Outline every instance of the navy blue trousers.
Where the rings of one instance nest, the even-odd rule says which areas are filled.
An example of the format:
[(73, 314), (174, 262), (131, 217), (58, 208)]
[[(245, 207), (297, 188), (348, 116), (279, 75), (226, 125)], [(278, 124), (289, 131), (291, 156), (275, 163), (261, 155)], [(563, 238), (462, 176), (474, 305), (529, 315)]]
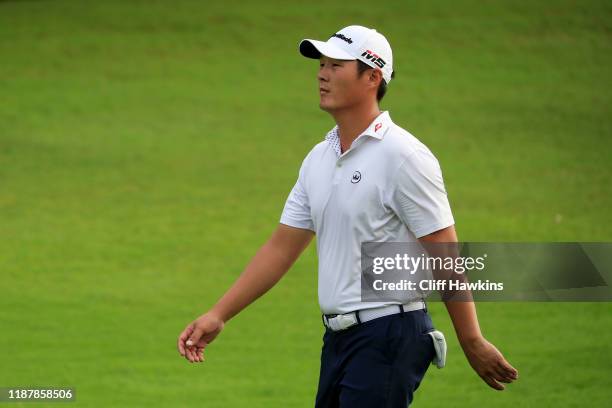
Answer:
[(323, 338), (319, 384), (315, 404), (315, 408), (405, 408), (412, 402), (414, 393), (421, 382), (435, 354), (433, 342), (427, 332), (433, 330), (433, 323), (426, 310), (417, 310), (381, 317), (336, 333), (326, 328)]

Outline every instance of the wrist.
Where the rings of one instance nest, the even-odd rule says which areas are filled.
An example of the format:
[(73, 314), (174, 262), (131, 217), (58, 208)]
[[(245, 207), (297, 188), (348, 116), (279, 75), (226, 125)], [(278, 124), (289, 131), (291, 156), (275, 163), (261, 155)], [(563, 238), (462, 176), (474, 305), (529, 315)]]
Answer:
[(229, 318), (224, 312), (216, 307), (214, 307), (206, 313), (214, 319), (219, 321), (225, 324)]
[(484, 337), (479, 333), (473, 334), (468, 336), (458, 337), (460, 345), (465, 352), (468, 352), (480, 346), (484, 340)]

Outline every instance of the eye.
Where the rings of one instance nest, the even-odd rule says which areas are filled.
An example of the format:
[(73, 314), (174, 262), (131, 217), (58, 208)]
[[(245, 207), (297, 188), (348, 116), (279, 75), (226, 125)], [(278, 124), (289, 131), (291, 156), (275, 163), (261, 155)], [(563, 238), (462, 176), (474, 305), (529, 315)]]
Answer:
[(343, 65), (339, 64), (333, 64), (333, 66), (334, 66), (338, 67)]

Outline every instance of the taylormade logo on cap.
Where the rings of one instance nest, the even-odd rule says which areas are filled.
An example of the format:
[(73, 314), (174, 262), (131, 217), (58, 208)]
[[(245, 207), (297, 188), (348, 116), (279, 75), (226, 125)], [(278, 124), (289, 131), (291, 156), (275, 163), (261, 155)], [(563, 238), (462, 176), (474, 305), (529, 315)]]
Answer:
[(393, 69), (393, 63), (392, 51), (389, 43), (385, 37), (374, 29), (369, 28), (357, 25), (352, 25), (341, 29), (335, 33), (326, 41), (322, 41), (310, 39), (305, 39), (300, 42), (299, 47), (300, 53), (306, 57), (315, 59), (319, 59), (321, 55), (336, 59), (345, 60), (359, 60), (370, 66), (381, 70), (384, 79), (387, 84), (390, 82)]
[(332, 36), (333, 37), (339, 38), (345, 41), (350, 44), (352, 44), (352, 39), (346, 37), (342, 34), (341, 33), (337, 33)]

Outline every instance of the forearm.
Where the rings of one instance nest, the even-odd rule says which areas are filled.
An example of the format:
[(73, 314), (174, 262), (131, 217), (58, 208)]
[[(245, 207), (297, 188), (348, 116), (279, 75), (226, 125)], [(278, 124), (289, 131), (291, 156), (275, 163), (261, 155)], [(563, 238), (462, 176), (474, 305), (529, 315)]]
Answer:
[(216, 304), (211, 311), (219, 316), (223, 321), (227, 321), (237, 314), (246, 307), (274, 286), (287, 271), (292, 263), (269, 242), (262, 246), (246, 267), (241, 275), (232, 286)]
[(288, 270), (311, 240), (313, 235), (311, 232), (280, 225), (276, 232), (258, 251), (246, 267), (241, 275), (231, 287), (213, 307), (211, 311), (225, 322), (229, 320), (275, 285)]
[(475, 303), (466, 301), (446, 301), (445, 304), (455, 330), (458, 339), (461, 345), (464, 349), (470, 345), (473, 342), (481, 338), (482, 336), (477, 317)]
[[(477, 317), (475, 304), (472, 300), (471, 292), (458, 290), (452, 291), (448, 290), (446, 291), (441, 291), (441, 295), (453, 324), (458, 339), (464, 349), (473, 341), (482, 337)], [(459, 249), (457, 245), (457, 235), (453, 225), (452, 226), (420, 238), (421, 243), (426, 247), (430, 256), (435, 256), (443, 258), (449, 257), (456, 258), (459, 256)], [(467, 277), (463, 274), (456, 273), (452, 270), (433, 270), (434, 278), (448, 281), (452, 279), (467, 283)]]

